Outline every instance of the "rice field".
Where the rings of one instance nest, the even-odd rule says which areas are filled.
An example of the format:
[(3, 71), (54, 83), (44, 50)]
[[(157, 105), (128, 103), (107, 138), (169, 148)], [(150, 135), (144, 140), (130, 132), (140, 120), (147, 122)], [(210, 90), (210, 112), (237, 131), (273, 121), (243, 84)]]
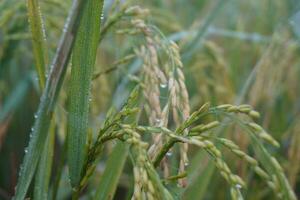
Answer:
[(21, 200), (25, 199), (42, 200), (83, 200), (87, 199), (102, 200), (228, 200), (271, 200), (275, 199), (296, 200), (300, 197), (300, 124), (300, 2), (296, 0), (254, 0), (250, 1), (232, 0), (164, 0), (64, 0), (1, 0), (0, 5), (0, 200)]

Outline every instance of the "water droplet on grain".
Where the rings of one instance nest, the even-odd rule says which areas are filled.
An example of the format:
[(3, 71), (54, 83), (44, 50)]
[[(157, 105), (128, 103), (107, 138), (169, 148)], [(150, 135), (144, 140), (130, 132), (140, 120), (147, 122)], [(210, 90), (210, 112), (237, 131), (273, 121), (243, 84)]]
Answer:
[(28, 153), (27, 147), (24, 151), (26, 155), (27, 152)]
[(243, 187), (239, 184), (236, 184), (236, 188), (241, 189)]
[(32, 133), (34, 130), (33, 126), (31, 129)]
[(184, 163), (185, 167), (186, 167), (190, 164), (187, 162)]
[(36, 113), (34, 116), (35, 119), (38, 119), (36, 118), (38, 117)]
[(166, 88), (167, 86), (167, 84), (163, 83), (161, 83), (160, 86), (162, 88)]
[(160, 123), (161, 121), (162, 120), (158, 118), (154, 121), (157, 123)]

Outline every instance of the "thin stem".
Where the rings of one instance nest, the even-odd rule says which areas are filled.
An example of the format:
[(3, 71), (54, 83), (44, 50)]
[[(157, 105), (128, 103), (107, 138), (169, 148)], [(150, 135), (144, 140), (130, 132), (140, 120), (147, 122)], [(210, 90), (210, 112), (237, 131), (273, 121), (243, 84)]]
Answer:
[(157, 154), (153, 160), (153, 163), (154, 167), (158, 167), (159, 164), (163, 158), (167, 153), (173, 146), (176, 142), (177, 142), (179, 141), (174, 138), (170, 138), (166, 143), (167, 144), (163, 145), (162, 150), (161, 148), (158, 154)]

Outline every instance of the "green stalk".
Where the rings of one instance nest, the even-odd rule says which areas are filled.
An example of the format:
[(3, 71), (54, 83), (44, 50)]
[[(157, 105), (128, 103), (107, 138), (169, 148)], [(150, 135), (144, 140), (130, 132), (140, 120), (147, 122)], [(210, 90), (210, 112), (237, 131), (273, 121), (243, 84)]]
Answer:
[(73, 2), (73, 6), (70, 12), (66, 25), (66, 30), (63, 34), (55, 56), (53, 62), (50, 72), (50, 74), (46, 82), (46, 86), (44, 90), (41, 98), (41, 102), (38, 109), (37, 115), (31, 135), (32, 135), (28, 147), (25, 151), (26, 153), (24, 157), (23, 163), (20, 170), (20, 174), (18, 182), (16, 189), (16, 193), (14, 199), (19, 200), (25, 199), (27, 191), (31, 182), (37, 166), (40, 156), (45, 144), (50, 123), (52, 117), (53, 109), (63, 81), (68, 62), (73, 46), (77, 31), (78, 25), (79, 20), (80, 22), (81, 10), (84, 8), (85, 2), (84, 0), (76, 0)]
[[(76, 194), (80, 183), (82, 170), (86, 155), (86, 138), (88, 122), (90, 91), (92, 75), (95, 62), (100, 32), (101, 16), (103, 5), (103, 0), (86, 0), (87, 4), (83, 12), (82, 20), (79, 25), (78, 36), (75, 41), (74, 50), (72, 57), (72, 68), (71, 72), (69, 96), (68, 115), (68, 123), (67, 127), (68, 133), (68, 151), (67, 149), (69, 171), (71, 184)], [(78, 195), (73, 198), (77, 199)]]
[(163, 146), (153, 160), (153, 165), (154, 167), (158, 167), (161, 161), (167, 153), (173, 146), (176, 142), (179, 142), (176, 139), (172, 138), (170, 138)]

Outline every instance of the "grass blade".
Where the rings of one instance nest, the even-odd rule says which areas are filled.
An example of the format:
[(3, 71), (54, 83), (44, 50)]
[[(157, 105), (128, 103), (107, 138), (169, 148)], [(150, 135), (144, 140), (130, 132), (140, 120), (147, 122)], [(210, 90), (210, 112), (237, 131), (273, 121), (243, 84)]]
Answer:
[(34, 174), (40, 157), (40, 153), (43, 149), (46, 141), (47, 134), (52, 116), (53, 109), (55, 102), (60, 90), (62, 82), (64, 78), (68, 62), (75, 39), (78, 26), (78, 22), (80, 21), (81, 11), (83, 9), (85, 1), (81, 0), (75, 0), (66, 24), (66, 30), (63, 34), (53, 62), (53, 64), (50, 70), (50, 74), (47, 80), (45, 89), (42, 96), (40, 105), (39, 106), (37, 116), (32, 132), (32, 136), (28, 147), (25, 151), (26, 153), (22, 165), (20, 169), (20, 174), (18, 182), (16, 189), (16, 193), (14, 199), (19, 200), (25, 199), (26, 194)]
[(96, 55), (100, 33), (100, 28), (101, 16), (103, 4), (103, 0), (88, 0), (85, 8), (84, 8), (82, 20), (79, 26), (78, 35), (75, 42), (73, 55), (72, 56), (72, 68), (71, 72), (69, 96), (68, 115), (68, 152), (67, 150), (68, 158), (68, 162), (71, 184), (75, 190), (79, 185), (81, 178), (81, 173), (86, 154), (86, 135), (88, 123), (89, 105), (91, 81)]
[(109, 200), (113, 199), (115, 191), (116, 191), (117, 185), (123, 169), (129, 151), (128, 149), (128, 145), (124, 144), (125, 143), (118, 142), (115, 147), (108, 160), (107, 163), (105, 170), (103, 174), (95, 196), (94, 199), (97, 200), (102, 199)]
[(48, 199), (48, 191), (51, 175), (51, 169), (53, 160), (55, 135), (55, 128), (54, 123), (52, 120), (51, 126), (44, 150), (43, 149), (41, 160), (40, 158), (38, 170), (36, 176), (34, 190), (34, 199), (38, 200), (41, 199)]
[[(66, 142), (65, 141), (61, 147), (61, 151), (62, 151), (60, 156), (55, 175), (53, 179), (53, 180), (50, 191), (49, 199), (56, 200), (58, 195), (59, 185), (60, 185), (63, 173), (64, 166), (65, 166), (67, 150), (67, 142)], [(66, 140), (67, 141), (67, 138)]]

